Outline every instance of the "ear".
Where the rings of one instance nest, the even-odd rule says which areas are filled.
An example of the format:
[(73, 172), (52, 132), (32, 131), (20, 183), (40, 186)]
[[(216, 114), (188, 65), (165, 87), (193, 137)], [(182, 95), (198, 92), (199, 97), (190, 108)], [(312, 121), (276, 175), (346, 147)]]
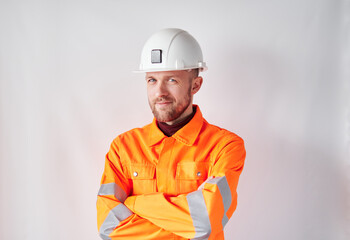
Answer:
[(203, 80), (204, 79), (200, 76), (199, 76), (195, 78), (194, 78), (192, 82), (191, 94), (193, 95), (198, 92), (201, 87)]
[(191, 91), (192, 95), (193, 95), (198, 92), (201, 87), (203, 82), (203, 78), (199, 76), (197, 77), (196, 78), (192, 80), (192, 87)]

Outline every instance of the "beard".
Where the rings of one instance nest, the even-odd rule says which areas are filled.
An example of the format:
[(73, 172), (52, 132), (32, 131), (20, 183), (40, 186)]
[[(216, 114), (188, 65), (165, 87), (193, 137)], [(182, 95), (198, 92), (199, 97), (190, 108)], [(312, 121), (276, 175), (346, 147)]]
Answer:
[[(189, 90), (184, 98), (179, 102), (173, 101), (175, 100), (171, 97), (167, 96), (156, 98), (155, 100), (151, 101), (149, 99), (149, 104), (151, 108), (152, 112), (154, 116), (157, 120), (159, 122), (168, 122), (173, 121), (180, 117), (186, 110), (191, 103), (191, 88), (189, 88)], [(172, 102), (163, 108), (161, 107), (157, 108), (157, 102)]]

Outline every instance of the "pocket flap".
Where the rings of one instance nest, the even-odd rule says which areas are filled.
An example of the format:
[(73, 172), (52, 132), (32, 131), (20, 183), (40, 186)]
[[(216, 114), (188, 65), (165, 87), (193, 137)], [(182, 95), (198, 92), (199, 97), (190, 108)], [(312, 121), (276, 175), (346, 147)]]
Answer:
[(147, 179), (154, 179), (155, 173), (155, 167), (154, 165), (144, 164), (140, 164), (134, 163), (129, 165), (129, 177), (132, 179), (138, 180)]
[(181, 162), (177, 164), (176, 177), (178, 179), (196, 180), (194, 179), (207, 179), (209, 163), (205, 162)]

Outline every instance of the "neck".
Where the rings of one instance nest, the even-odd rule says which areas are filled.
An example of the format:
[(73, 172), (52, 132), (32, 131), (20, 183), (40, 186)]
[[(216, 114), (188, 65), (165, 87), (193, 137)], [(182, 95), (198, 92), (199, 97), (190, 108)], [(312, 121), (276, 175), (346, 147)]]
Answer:
[(192, 113), (180, 122), (177, 123), (172, 125), (169, 125), (165, 122), (157, 122), (157, 125), (160, 130), (168, 137), (172, 136), (174, 134), (179, 130), (189, 123), (194, 116), (196, 112), (196, 108), (193, 108), (193, 109)]

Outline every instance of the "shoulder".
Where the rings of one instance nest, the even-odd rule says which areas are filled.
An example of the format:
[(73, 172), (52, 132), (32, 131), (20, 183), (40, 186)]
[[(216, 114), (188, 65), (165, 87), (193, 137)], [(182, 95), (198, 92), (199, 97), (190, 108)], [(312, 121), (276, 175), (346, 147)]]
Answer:
[(246, 154), (245, 146), (244, 141), (239, 135), (224, 128), (219, 127), (215, 125), (210, 124), (205, 121), (205, 125), (207, 125), (208, 131), (211, 132), (211, 136), (215, 136), (216, 141), (215, 142), (215, 146), (213, 150), (214, 163), (218, 162), (221, 158), (221, 163), (223, 159), (229, 159), (228, 161), (224, 160), (224, 162), (232, 164), (238, 164), (239, 166), (243, 166)]
[(144, 138), (149, 134), (152, 123), (151, 123), (142, 127), (134, 128), (127, 131), (118, 135), (113, 141), (112, 144), (114, 144), (118, 145), (132, 141), (140, 140)]
[(240, 136), (233, 132), (226, 129), (209, 123), (204, 119), (203, 122), (203, 132), (207, 132), (207, 134), (212, 136), (216, 138), (222, 142), (223, 144), (231, 142), (234, 142), (238, 144), (244, 144), (244, 142), (242, 138)]

